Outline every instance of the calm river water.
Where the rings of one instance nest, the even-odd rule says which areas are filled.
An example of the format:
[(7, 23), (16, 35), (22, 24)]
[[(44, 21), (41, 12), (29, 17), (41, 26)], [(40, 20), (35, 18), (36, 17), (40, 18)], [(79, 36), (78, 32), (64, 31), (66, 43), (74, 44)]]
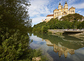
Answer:
[(30, 37), (31, 41), (32, 39), (33, 41), (30, 45), (31, 48), (36, 49), (41, 49), (43, 54), (50, 60), (48, 61), (84, 61), (84, 40), (79, 39), (74, 37), (68, 36), (60, 36), (60, 37), (53, 35), (39, 34), (34, 34), (36, 35), (32, 34)]

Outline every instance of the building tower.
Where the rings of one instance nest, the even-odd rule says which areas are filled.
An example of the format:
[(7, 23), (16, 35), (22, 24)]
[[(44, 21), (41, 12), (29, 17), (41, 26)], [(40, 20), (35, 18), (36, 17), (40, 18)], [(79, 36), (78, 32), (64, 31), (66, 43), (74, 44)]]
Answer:
[(68, 12), (68, 5), (66, 1), (64, 6), (65, 12)]
[(58, 7), (59, 11), (61, 11), (62, 7), (60, 2)]
[(68, 5), (66, 1), (64, 7), (60, 4), (62, 3), (59, 3), (58, 8), (58, 9), (53, 10), (53, 14), (47, 15), (45, 21), (47, 22), (52, 18), (56, 18), (60, 19), (60, 18), (69, 14), (75, 14), (75, 7), (72, 7), (68, 9)]

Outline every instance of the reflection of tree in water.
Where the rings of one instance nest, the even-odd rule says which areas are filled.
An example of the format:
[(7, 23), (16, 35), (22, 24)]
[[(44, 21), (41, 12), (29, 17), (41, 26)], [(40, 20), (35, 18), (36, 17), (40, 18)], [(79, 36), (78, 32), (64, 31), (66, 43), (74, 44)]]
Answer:
[(47, 39), (48, 40), (53, 44), (59, 45), (57, 44), (60, 43), (61, 45), (70, 49), (76, 49), (74, 50), (84, 47), (84, 41), (81, 40), (74, 37), (72, 37), (66, 36), (68, 37), (64, 36), (66, 38), (61, 38), (57, 36), (44, 34), (40, 34), (36, 33), (38, 34), (34, 34), (43, 39)]
[(45, 40), (47, 45), (49, 46), (53, 46), (54, 48), (54, 52), (56, 52), (57, 53), (58, 51), (59, 57), (64, 54), (65, 57), (69, 56), (68, 55), (68, 51), (71, 55), (75, 53), (74, 50), (75, 49), (70, 49), (66, 47), (59, 45), (61, 44), (55, 45), (57, 44), (52, 44), (50, 41), (46, 39), (47, 40)]

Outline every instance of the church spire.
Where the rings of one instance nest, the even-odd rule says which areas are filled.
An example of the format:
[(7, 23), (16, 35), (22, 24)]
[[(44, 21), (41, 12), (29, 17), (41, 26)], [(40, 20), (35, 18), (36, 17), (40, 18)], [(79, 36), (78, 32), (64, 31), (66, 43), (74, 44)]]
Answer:
[(58, 4), (61, 5), (61, 3)]
[(63, 8), (61, 7), (61, 3), (59, 3), (58, 9), (59, 9)]
[(67, 4), (67, 1), (65, 1), (65, 4)]

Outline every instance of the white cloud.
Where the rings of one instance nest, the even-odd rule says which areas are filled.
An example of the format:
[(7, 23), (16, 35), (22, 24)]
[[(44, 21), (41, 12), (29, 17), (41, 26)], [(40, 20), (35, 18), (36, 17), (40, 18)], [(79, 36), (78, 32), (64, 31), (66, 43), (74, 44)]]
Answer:
[(62, 3), (62, 5), (67, 1), (69, 8), (73, 6), (74, 7), (77, 9), (84, 9), (84, 2), (80, 3), (75, 3), (78, 1), (74, 0), (62, 0), (58, 2)]
[(59, 3), (63, 4), (61, 5), (65, 4), (66, 1), (68, 4), (68, 5), (72, 4), (77, 0), (62, 0), (57, 3), (61, 2)]
[(82, 12), (78, 12), (79, 14), (84, 16), (84, 11), (80, 11)]
[(77, 9), (84, 9), (84, 2), (82, 3), (70, 5), (73, 6)]
[(32, 0), (31, 3), (31, 7), (30, 5), (29, 11), (30, 17), (40, 16), (40, 14), (45, 14), (46, 16), (49, 12), (50, 14), (50, 12), (47, 6), (49, 4), (49, 0)]
[[(37, 18), (33, 18), (33, 20), (36, 20), (36, 21), (33, 21), (33, 23), (39, 22), (39, 20), (40, 20), (40, 22), (42, 22), (42, 19), (45, 19), (45, 17), (37, 17)], [(40, 20), (41, 19), (41, 20)]]
[(51, 13), (48, 7), (47, 7), (50, 2), (50, 0), (31, 0), (30, 3), (31, 1), (31, 6), (29, 8), (29, 14), (32, 20), (32, 23), (35, 24), (36, 24), (42, 21), (43, 18), (44, 20), (44, 15), (46, 18), (46, 15), (51, 14)]
[(79, 14), (81, 11), (78, 11)]
[(32, 26), (35, 24), (42, 22), (42, 18), (43, 20), (47, 18), (46, 17), (42, 17), (38, 16), (40, 17), (32, 18), (33, 22), (32, 20)]
[[(59, 2), (64, 6), (65, 1), (67, 1), (69, 8), (72, 6), (76, 8), (76, 10), (79, 9), (84, 9), (84, 2), (80, 3), (81, 4), (76, 4), (76, 0), (60, 0), (62, 1), (55, 0), (57, 1), (53, 0), (31, 0), (30, 3), (31, 1), (31, 6), (29, 8), (29, 13), (31, 20), (32, 18), (32, 23), (33, 25), (38, 23), (43, 21), (41, 20), (46, 18), (45, 17), (49, 14), (52, 14), (54, 9), (58, 7)], [(54, 4), (55, 1), (57, 3)], [(83, 11), (79, 12), (80, 13)], [(52, 3), (52, 2), (53, 2), (54, 3)], [(51, 11), (52, 11), (52, 12), (51, 13)]]
[(68, 3), (69, 5), (74, 3), (76, 0), (68, 0)]

